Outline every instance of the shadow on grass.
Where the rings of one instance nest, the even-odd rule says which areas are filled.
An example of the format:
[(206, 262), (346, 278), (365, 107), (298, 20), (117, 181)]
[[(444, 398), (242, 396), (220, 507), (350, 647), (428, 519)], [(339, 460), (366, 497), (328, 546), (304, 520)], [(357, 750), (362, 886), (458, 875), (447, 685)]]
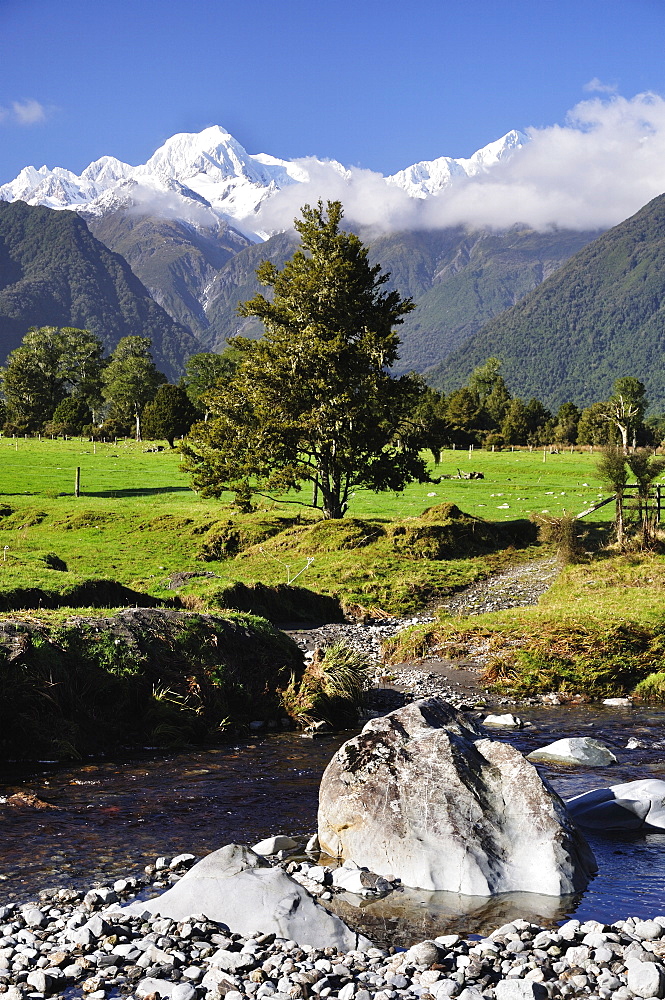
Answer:
[(99, 491), (92, 491), (86, 490), (81, 492), (81, 497), (116, 498), (134, 497), (183, 492), (192, 493), (190, 487), (183, 487), (172, 486), (168, 487), (125, 489), (115, 489)]

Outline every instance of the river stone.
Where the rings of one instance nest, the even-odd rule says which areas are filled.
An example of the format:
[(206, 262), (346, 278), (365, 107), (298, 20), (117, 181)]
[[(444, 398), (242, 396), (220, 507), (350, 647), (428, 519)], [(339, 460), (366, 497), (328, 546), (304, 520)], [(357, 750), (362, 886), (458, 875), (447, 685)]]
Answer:
[(592, 790), (572, 798), (566, 802), (569, 813), (579, 825), (592, 829), (632, 832), (646, 829), (665, 830), (665, 781), (657, 779), (639, 779), (634, 781)]
[(233, 931), (249, 938), (257, 932), (270, 934), (319, 948), (331, 946), (344, 951), (373, 946), (372, 942), (353, 931), (338, 917), (325, 910), (293, 879), (280, 869), (271, 867), (260, 857), (246, 847), (230, 844), (208, 855), (195, 865), (171, 888), (156, 898), (132, 904), (125, 909), (133, 914), (158, 914), (179, 921), (201, 914), (213, 921), (226, 924)]
[(637, 962), (628, 964), (627, 979), (627, 984), (632, 993), (639, 997), (646, 998), (656, 997), (661, 998), (665, 997), (665, 974), (662, 967), (653, 962)]
[(256, 854), (263, 856), (274, 855), (281, 851), (292, 851), (299, 846), (298, 842), (287, 836), (280, 835), (266, 839), (254, 845), (252, 849)]
[(527, 759), (534, 762), (545, 762), (595, 766), (606, 766), (617, 762), (617, 758), (602, 742), (589, 737), (580, 737), (562, 739), (532, 752), (528, 754)]
[(496, 1000), (545, 1000), (549, 995), (546, 987), (539, 983), (531, 981), (516, 979), (507, 979), (498, 982), (495, 987), (495, 994)]
[(491, 714), (485, 717), (483, 721), (483, 726), (498, 728), (524, 728), (524, 723), (520, 718), (510, 713), (501, 715)]
[(557, 896), (583, 889), (596, 866), (589, 847), (568, 817), (563, 803), (513, 746), (482, 738), (473, 723), (438, 696), (419, 700), (367, 724), (360, 734), (340, 747), (321, 778), (317, 834), (323, 851), (334, 857), (349, 859), (383, 876), (398, 876), (405, 886), (483, 896), (515, 890)]

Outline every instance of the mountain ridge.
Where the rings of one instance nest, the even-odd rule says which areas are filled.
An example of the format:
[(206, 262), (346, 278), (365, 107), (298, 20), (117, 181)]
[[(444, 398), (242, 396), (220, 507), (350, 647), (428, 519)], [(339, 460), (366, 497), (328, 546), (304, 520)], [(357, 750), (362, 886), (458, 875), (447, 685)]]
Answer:
[[(170, 217), (212, 226), (221, 219), (232, 225), (243, 222), (246, 235), (255, 235), (248, 223), (264, 202), (285, 188), (310, 181), (313, 169), (324, 166), (347, 178), (350, 170), (337, 161), (314, 157), (286, 160), (266, 154), (249, 154), (233, 136), (220, 126), (215, 125), (196, 133), (179, 133), (166, 140), (145, 163), (134, 167), (109, 155), (92, 162), (78, 175), (64, 167), (26, 166), (13, 180), (0, 185), (0, 201), (22, 200), (31, 205), (40, 205), (58, 210), (71, 208), (90, 216), (100, 216), (119, 208), (145, 209), (148, 215), (152, 203), (162, 203), (162, 214), (170, 213)], [(443, 157), (417, 163), (383, 179), (388, 187), (395, 186), (404, 190), (409, 197), (422, 200), (436, 195), (460, 178), (471, 180), (487, 173), (529, 141), (524, 133), (514, 130), (466, 158)]]
[(123, 258), (110, 250), (90, 233), (84, 220), (75, 211), (55, 212), (42, 206), (30, 206), (20, 201), (11, 203), (0, 201), (0, 362), (20, 343), (30, 326), (69, 326), (88, 329), (101, 339), (107, 351), (111, 351), (122, 337), (138, 333), (151, 339), (153, 357), (158, 368), (172, 379), (182, 374), (185, 357), (201, 349), (201, 345), (189, 330), (174, 321), (154, 300)]
[(653, 410), (665, 412), (665, 376), (662, 359), (665, 353), (665, 195), (659, 195), (630, 218), (597, 237), (513, 307), (482, 326), (480, 330), (427, 375), (431, 384), (448, 392), (462, 384), (476, 365), (493, 355), (503, 361), (502, 374), (515, 395), (538, 396), (551, 407), (570, 400), (581, 406), (610, 396), (614, 380), (627, 374), (643, 381)]

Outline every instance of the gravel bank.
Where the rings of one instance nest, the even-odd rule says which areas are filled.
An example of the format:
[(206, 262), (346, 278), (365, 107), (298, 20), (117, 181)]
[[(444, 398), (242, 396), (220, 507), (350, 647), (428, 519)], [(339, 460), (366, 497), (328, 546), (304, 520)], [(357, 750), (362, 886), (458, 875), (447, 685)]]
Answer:
[[(380, 643), (412, 625), (434, 621), (432, 614), (421, 614), (405, 618), (388, 618), (366, 622), (330, 624), (314, 628), (289, 628), (285, 629), (304, 651), (311, 651), (341, 640), (351, 646), (376, 665), (374, 690), (370, 699), (371, 707), (378, 710), (397, 707), (400, 701), (389, 692), (412, 695), (415, 699), (439, 694), (459, 708), (473, 708), (477, 703), (499, 705), (512, 703), (510, 698), (490, 696), (478, 683), (478, 676), (484, 664), (483, 651), (479, 649), (477, 659), (453, 662), (433, 656), (423, 660), (383, 667)], [(472, 585), (442, 602), (440, 608), (454, 615), (470, 615), (502, 610), (513, 607), (535, 605), (556, 578), (560, 567), (555, 556), (521, 564)]]
[[(142, 879), (126, 878), (85, 893), (60, 888), (42, 892), (37, 900), (0, 907), (0, 993), (9, 1000), (55, 996), (86, 996), (92, 1000), (104, 1000), (115, 996), (170, 997), (174, 1000), (241, 1000), (264, 997), (276, 1000), (315, 1000), (447, 1000), (541, 1000), (558, 997), (586, 997), (595, 1000), (665, 997), (665, 916), (643, 921), (630, 917), (610, 925), (570, 920), (558, 928), (543, 928), (520, 918), (498, 928), (485, 938), (467, 939), (451, 934), (415, 944), (408, 950), (372, 948), (343, 954), (331, 948), (318, 949), (266, 934), (245, 938), (201, 915), (179, 922), (161, 917), (131, 916), (117, 907), (142, 892), (167, 889), (195, 862), (192, 855), (183, 855), (170, 861), (161, 857)], [(281, 864), (296, 873), (299, 865), (286, 861)]]

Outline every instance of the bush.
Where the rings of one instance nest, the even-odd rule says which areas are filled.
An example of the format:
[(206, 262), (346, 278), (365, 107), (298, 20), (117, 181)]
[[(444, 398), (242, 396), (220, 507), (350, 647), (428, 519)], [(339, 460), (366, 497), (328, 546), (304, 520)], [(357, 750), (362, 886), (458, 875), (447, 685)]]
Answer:
[(533, 520), (538, 526), (538, 537), (541, 542), (556, 544), (559, 559), (563, 565), (579, 563), (585, 553), (585, 546), (584, 542), (587, 533), (578, 520), (570, 515), (564, 515), (560, 517), (534, 515)]

